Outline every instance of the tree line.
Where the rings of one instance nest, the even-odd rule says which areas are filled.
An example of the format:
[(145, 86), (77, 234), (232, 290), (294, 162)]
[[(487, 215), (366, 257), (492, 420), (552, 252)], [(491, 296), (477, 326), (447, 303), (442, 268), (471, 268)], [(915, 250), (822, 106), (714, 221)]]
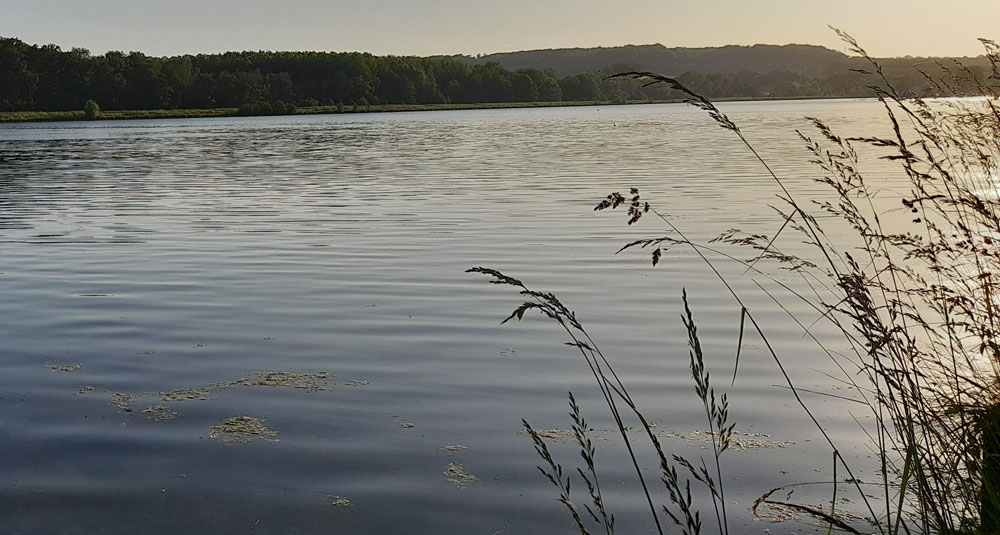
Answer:
[[(610, 73), (640, 69), (635, 63), (615, 63), (598, 72), (559, 76), (552, 69), (532, 68), (507, 69), (495, 62), (472, 64), (454, 57), (420, 57), (376, 56), (366, 53), (287, 52), (234, 52), (154, 58), (139, 52), (110, 52), (97, 56), (82, 48), (63, 50), (57, 45), (31, 45), (14, 38), (0, 38), (0, 111), (79, 111), (89, 99), (105, 110), (240, 108), (252, 113), (289, 111), (293, 106), (340, 105), (587, 101), (621, 102), (676, 99), (684, 97), (663, 85), (645, 86), (637, 80), (605, 78)], [(785, 70), (766, 72), (705, 73), (701, 72), (670, 73), (692, 89), (712, 98), (738, 97), (742, 98), (828, 96), (852, 97), (869, 96), (870, 75), (846, 69), (819, 76)], [(891, 73), (899, 91), (925, 96), (935, 91), (917, 71), (900, 69)], [(983, 75), (983, 67), (973, 65), (969, 73)]]

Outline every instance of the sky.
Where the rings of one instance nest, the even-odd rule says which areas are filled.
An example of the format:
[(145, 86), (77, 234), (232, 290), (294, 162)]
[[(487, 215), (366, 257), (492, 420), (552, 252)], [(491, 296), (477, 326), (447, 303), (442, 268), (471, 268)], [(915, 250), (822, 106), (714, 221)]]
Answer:
[(99, 0), (0, 0), (0, 36), (18, 38), (32, 44), (55, 43), (64, 49), (83, 47), (98, 55), (110, 50), (137, 51), (156, 56), (247, 50), (363, 51), (381, 55), (483, 54), (518, 50), (659, 43), (671, 47), (805, 43), (847, 51), (828, 26), (838, 27), (852, 35), (874, 56), (961, 56), (982, 54), (978, 36), (1000, 41), (1000, 0), (880, 0), (560, 0), (360, 0)]

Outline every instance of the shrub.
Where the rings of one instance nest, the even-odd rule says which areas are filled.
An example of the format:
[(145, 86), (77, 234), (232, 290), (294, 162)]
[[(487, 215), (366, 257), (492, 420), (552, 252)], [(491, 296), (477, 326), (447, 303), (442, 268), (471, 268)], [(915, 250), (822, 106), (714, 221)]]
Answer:
[(262, 101), (257, 101), (250, 103), (245, 103), (238, 108), (236, 114), (242, 116), (288, 115), (296, 113), (297, 109), (294, 104), (284, 102), (279, 100), (274, 102)]
[(98, 103), (91, 99), (89, 99), (85, 102), (83, 110), (86, 120), (95, 120), (100, 117), (100, 109)]

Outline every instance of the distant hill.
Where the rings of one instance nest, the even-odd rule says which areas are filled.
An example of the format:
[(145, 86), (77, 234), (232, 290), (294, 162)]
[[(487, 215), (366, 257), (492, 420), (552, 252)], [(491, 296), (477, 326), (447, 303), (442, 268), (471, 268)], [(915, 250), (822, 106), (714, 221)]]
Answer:
[(830, 64), (842, 64), (849, 58), (845, 54), (819, 46), (794, 44), (778, 45), (729, 46), (706, 48), (668, 48), (660, 44), (650, 45), (632, 45), (612, 47), (550, 49), (489, 54), (477, 57), (467, 56), (453, 56), (457, 60), (473, 65), (495, 62), (510, 70), (529, 68), (542, 70), (551, 69), (559, 76), (604, 72), (623, 66), (675, 76), (690, 71), (706, 73), (736, 73), (745, 71), (763, 73), (778, 71), (794, 72), (808, 76), (822, 76)]
[(686, 95), (665, 84), (648, 85), (638, 80), (605, 77), (609, 73), (643, 69), (674, 77), (688, 89), (709, 98), (871, 97), (873, 85), (889, 87), (900, 96), (979, 95), (1000, 92), (991, 64), (984, 58), (895, 58), (879, 60), (879, 76), (866, 72), (874, 69), (866, 60), (812, 45), (763, 45), (708, 48), (670, 48), (654, 45), (524, 51), (480, 56), (417, 57), (301, 51), (252, 51), (161, 57), (111, 51), (97, 56), (82, 48), (63, 49), (56, 45), (38, 45), (0, 36), (0, 111), (80, 111), (86, 106), (103, 110), (234, 109), (243, 114), (287, 113), (297, 106), (363, 107), (372, 104), (464, 104), (518, 102), (648, 102), (680, 99)]

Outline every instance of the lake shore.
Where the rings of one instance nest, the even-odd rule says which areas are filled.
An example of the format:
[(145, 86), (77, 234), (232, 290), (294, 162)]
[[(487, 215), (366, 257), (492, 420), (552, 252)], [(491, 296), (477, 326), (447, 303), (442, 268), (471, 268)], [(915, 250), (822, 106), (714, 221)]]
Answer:
[[(308, 106), (298, 107), (292, 115), (405, 112), (456, 110), (597, 106), (649, 104), (665, 104), (683, 102), (679, 100), (658, 100), (654, 101), (630, 101), (626, 102), (604, 101), (513, 102), (460, 104), (461, 103), (439, 104), (395, 104), (327, 106)], [(123, 120), (197, 118), (250, 116), (267, 116), (255, 114), (241, 114), (239, 108), (211, 108), (205, 109), (118, 110), (114, 111), (102, 111), (96, 120)], [(63, 121), (87, 121), (84, 111), (79, 111), (46, 111), (0, 112), (0, 123), (50, 122)], [(761, 97), (739, 97), (714, 99), (715, 102), (732, 102), (794, 100), (828, 100), (846, 97), (804, 96), (775, 98)]]

